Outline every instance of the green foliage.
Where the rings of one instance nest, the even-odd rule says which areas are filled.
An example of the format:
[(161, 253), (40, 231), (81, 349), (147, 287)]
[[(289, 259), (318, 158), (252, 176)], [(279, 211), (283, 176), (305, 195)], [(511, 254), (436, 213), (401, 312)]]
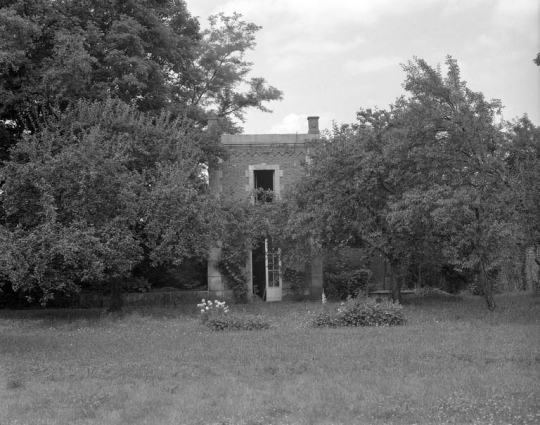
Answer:
[(268, 329), (270, 326), (267, 321), (259, 316), (244, 314), (233, 313), (229, 314), (216, 317), (212, 317), (205, 323), (207, 327), (215, 331), (234, 330), (259, 330)]
[[(500, 270), (493, 269), (486, 273), (487, 286), (488, 284), (490, 291), (495, 294), (499, 294), (503, 292), (503, 288), (500, 281), (499, 281), (498, 277)], [(469, 284), (467, 289), (470, 294), (474, 295), (485, 296), (484, 288), (479, 280), (475, 279)]]
[(146, 254), (153, 264), (165, 262), (180, 264), (184, 258), (196, 257), (205, 258), (210, 245), (217, 237), (217, 209), (215, 200), (208, 192), (201, 170), (202, 145), (207, 135), (199, 131), (188, 120), (172, 119), (166, 114), (153, 118), (120, 101), (109, 100), (101, 103), (80, 102), (54, 117), (48, 117), (36, 133), (26, 135), (13, 151), (13, 160), (0, 170), (0, 180), (3, 181), (0, 206), (0, 273), (7, 277), (15, 290), (40, 289), (42, 302), (47, 302), (55, 291), (75, 291), (83, 283), (118, 282), (131, 275), (133, 268)]
[(305, 281), (306, 277), (304, 272), (291, 267), (284, 267), (283, 274), (283, 280), (289, 284), (289, 290), (293, 297), (296, 301), (300, 301), (304, 299), (305, 285)]
[(361, 292), (365, 292), (371, 273), (369, 269), (365, 268), (359, 268), (353, 267), (345, 262), (337, 260), (325, 265), (323, 275), (324, 291), (329, 300), (341, 300), (356, 296)]
[[(39, 288), (41, 301), (49, 301), (55, 291), (76, 291), (83, 285), (101, 286), (103, 282), (115, 288), (142, 262), (174, 268), (187, 258), (205, 258), (211, 241), (215, 241), (220, 212), (213, 197), (208, 196), (202, 168), (226, 155), (215, 134), (201, 132), (211, 112), (225, 120), (227, 131), (241, 131), (234, 120), (242, 120), (246, 109), (254, 107), (267, 112), (266, 102), (282, 98), (282, 93), (259, 78), (248, 78), (252, 64), (244, 60), (245, 52), (255, 47), (256, 25), (244, 22), (239, 14), (210, 16), (210, 28), (200, 33), (198, 20), (190, 15), (183, 0), (144, 1), (140, 0), (87, 2), (46, 0), (34, 2), (14, 0), (0, 5), (0, 162), (12, 159), (0, 173), (0, 249), (0, 275), (8, 277), (15, 290)], [(239, 272), (225, 254), (224, 262), (240, 299), (245, 297)]]
[(146, 255), (142, 262), (137, 265), (133, 272), (134, 277), (140, 277), (146, 279), (151, 285), (153, 289), (166, 287), (178, 290), (203, 290), (207, 289), (207, 263), (206, 259), (194, 258), (186, 258), (181, 264), (175, 265), (170, 261), (157, 265), (152, 265), (152, 261)]
[(403, 312), (403, 307), (399, 304), (388, 301), (377, 303), (374, 299), (354, 298), (349, 297), (346, 302), (341, 303), (336, 312), (323, 312), (316, 316), (312, 321), (312, 325), (316, 327), (373, 326), (392, 326), (405, 324), (405, 320)]
[(0, 49), (3, 53), (0, 63), (0, 98), (2, 102), (0, 125), (9, 131), (20, 136), (25, 130), (36, 131), (30, 116), (38, 116), (56, 106), (62, 109), (80, 99), (101, 100), (111, 97), (134, 103), (140, 111), (162, 112), (170, 103), (171, 75), (185, 72), (187, 64), (194, 59), (197, 44), (200, 38), (198, 21), (190, 16), (183, 1), (148, 2), (144, 0), (112, 1), (95, 1), (90, 8), (86, 1), (62, 1), (44, 0), (31, 2), (16, 0), (0, 7)]
[[(155, 114), (167, 111), (176, 116), (187, 116), (204, 126), (210, 112), (223, 118), (226, 130), (237, 132), (242, 129), (235, 121), (242, 120), (247, 109), (252, 108), (267, 111), (266, 102), (283, 98), (280, 91), (266, 84), (263, 78), (247, 78), (253, 64), (244, 60), (245, 52), (255, 47), (255, 34), (261, 27), (242, 21), (240, 15), (226, 16), (222, 14), (210, 17), (210, 29), (201, 32), (197, 18), (192, 17), (183, 0), (149, 1), (145, 0), (77, 1), (42, 0), (38, 1), (16, 0), (0, 4), (0, 99), (0, 160), (7, 159), (9, 147), (18, 141), (25, 131), (36, 131), (34, 119), (55, 108), (63, 109), (81, 99), (99, 102), (112, 97), (133, 104), (138, 110)], [(215, 153), (222, 150), (216, 139), (206, 148)], [(239, 89), (244, 86), (250, 87), (244, 92)]]
[(261, 317), (245, 313), (231, 313), (225, 303), (225, 302), (206, 300), (203, 299), (201, 303), (196, 306), (200, 309), (200, 316), (201, 322), (214, 331), (235, 330), (254, 330), (269, 329), (269, 323)]
[(511, 142), (510, 153), (505, 160), (510, 171), (510, 182), (518, 198), (517, 209), (518, 217), (523, 231), (522, 235), (526, 245), (536, 245), (540, 239), (540, 217), (538, 213), (540, 206), (540, 127), (534, 125), (526, 114), (518, 119), (506, 124), (506, 134)]
[(247, 302), (248, 298), (247, 276), (245, 268), (248, 251), (251, 245), (252, 231), (250, 210), (252, 205), (247, 202), (242, 203), (223, 201), (222, 205), (223, 217), (223, 227), (221, 235), (221, 255), (216, 267), (227, 280), (227, 286), (232, 289), (237, 302), (243, 303)]
[(461, 79), (459, 67), (452, 57), (446, 59), (447, 74), (443, 75), (440, 67), (434, 68), (421, 59), (416, 58), (403, 66), (406, 76), (404, 87), (409, 95), (398, 98), (388, 111), (362, 110), (358, 112), (358, 121), (351, 125), (335, 126), (332, 132), (310, 148), (311, 160), (307, 167), (308, 172), (296, 191), (296, 208), (300, 226), (306, 229), (318, 229), (323, 247), (335, 248), (359, 242), (374, 253), (382, 254), (387, 261), (392, 289), (402, 285), (411, 264), (418, 263), (436, 268), (449, 263), (457, 272), (476, 274), (485, 294), (488, 308), (495, 308), (494, 300), (485, 276), (517, 253), (513, 248), (520, 239), (520, 227), (516, 220), (517, 192), (512, 186), (507, 163), (512, 150), (510, 134), (500, 119), (502, 104), (497, 100), (486, 100), (482, 93), (470, 90)]
[[(283, 270), (291, 269), (291, 272), (286, 272), (285, 278), (292, 277), (297, 286), (297, 294), (303, 294), (303, 281), (299, 274), (293, 275), (292, 269), (306, 262), (309, 255), (309, 248), (306, 250), (306, 239), (291, 233), (289, 202), (283, 199), (277, 199), (273, 193), (258, 190), (250, 194), (249, 198), (242, 201), (230, 200), (226, 197), (222, 197), (222, 203), (221, 256), (217, 266), (219, 270), (227, 280), (227, 286), (232, 289), (238, 302), (246, 302), (249, 296), (247, 287), (246, 260), (249, 252), (266, 238), (271, 238), (274, 245), (280, 247)], [(252, 201), (258, 199), (257, 203)]]
[(151, 286), (150, 282), (146, 278), (142, 277), (133, 277), (123, 282), (123, 288), (122, 288), (124, 292), (140, 292), (142, 293), (150, 291)]
[[(263, 77), (248, 78), (253, 63), (245, 61), (246, 52), (255, 48), (255, 35), (262, 28), (252, 23), (247, 23), (241, 19), (242, 15), (235, 13), (230, 16), (222, 13), (208, 17), (210, 27), (201, 33), (201, 38), (196, 47), (194, 60), (189, 63), (186, 75), (182, 75), (177, 84), (172, 87), (172, 92), (175, 99), (187, 99), (186, 108), (188, 116), (200, 121), (205, 121), (209, 110), (221, 119), (221, 128), (229, 134), (241, 132), (241, 127), (238, 122), (243, 122), (246, 109), (255, 108), (265, 112), (271, 112), (264, 104), (269, 101), (281, 100), (284, 95), (281, 91), (267, 84)], [(244, 87), (248, 89), (244, 93), (238, 89)]]
[(200, 310), (200, 318), (202, 323), (206, 323), (211, 317), (220, 316), (224, 315), (229, 313), (229, 308), (224, 301), (213, 300), (208, 300), (202, 299), (201, 303), (197, 304), (197, 306)]

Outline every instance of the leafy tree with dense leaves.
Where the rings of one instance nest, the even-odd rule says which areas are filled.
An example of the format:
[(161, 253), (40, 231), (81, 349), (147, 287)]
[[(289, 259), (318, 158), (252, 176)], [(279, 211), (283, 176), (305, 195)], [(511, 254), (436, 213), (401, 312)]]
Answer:
[(241, 119), (248, 108), (267, 109), (264, 102), (281, 98), (281, 91), (269, 86), (261, 78), (247, 79), (252, 65), (244, 60), (244, 52), (255, 47), (255, 34), (260, 28), (242, 21), (240, 15), (210, 17), (210, 29), (201, 32), (198, 21), (190, 15), (183, 0), (2, 0), (0, 4), (0, 168), (0, 224), (3, 238), (1, 268), (15, 289), (34, 290), (44, 302), (56, 292), (79, 287), (81, 283), (111, 282), (118, 300), (118, 282), (128, 276), (144, 255), (145, 263), (179, 262), (188, 257), (206, 257), (209, 241), (219, 240), (216, 233), (219, 209), (207, 195), (201, 168), (226, 155), (215, 134), (202, 135), (208, 116), (214, 114), (221, 118), (229, 132), (242, 130), (233, 120)]
[(136, 103), (138, 110), (159, 112), (166, 108), (170, 100), (169, 92), (170, 74), (183, 72), (194, 57), (194, 49), (200, 39), (198, 21), (190, 16), (183, 1), (117, 0), (113, 1), (61, 0), (12, 0), (3, 2), (0, 8), (0, 104), (0, 121), (4, 134), (11, 134), (15, 142), (23, 131), (35, 131), (34, 124), (31, 118), (57, 108), (63, 109), (79, 99), (102, 100), (110, 97)]
[(200, 41), (195, 50), (197, 54), (186, 71), (188, 78), (180, 73), (177, 83), (173, 85), (173, 100), (180, 105), (185, 105), (190, 116), (199, 121), (205, 121), (209, 111), (221, 119), (221, 128), (230, 135), (241, 131), (238, 121), (243, 123), (246, 109), (255, 108), (265, 112), (272, 112), (265, 106), (266, 102), (282, 99), (283, 93), (274, 87), (268, 85), (263, 77), (247, 78), (253, 64), (245, 60), (245, 53), (255, 48), (255, 35), (262, 27), (243, 21), (240, 14), (236, 13), (229, 17), (222, 13), (209, 17), (210, 27), (202, 32)]
[(209, 194), (200, 163), (202, 147), (209, 136), (185, 119), (173, 119), (167, 114), (149, 116), (117, 99), (102, 102), (81, 101), (52, 116), (45, 117), (37, 132), (25, 135), (13, 150), (12, 159), (0, 171), (0, 178), (5, 182), (0, 191), (0, 273), (8, 278), (14, 289), (33, 294), (45, 303), (57, 292), (77, 291), (81, 284), (108, 284), (112, 288), (113, 300), (118, 301), (120, 282), (129, 276), (142, 257), (145, 246), (154, 265), (166, 262), (178, 264), (187, 258), (205, 258), (211, 243), (217, 239), (218, 207), (214, 198)]
[(424, 174), (431, 182), (423, 192), (435, 200), (431, 214), (435, 221), (435, 230), (442, 236), (443, 254), (458, 269), (467, 270), (475, 274), (486, 298), (488, 308), (495, 308), (491, 285), (488, 278), (488, 271), (499, 269), (501, 258), (500, 253), (515, 245), (518, 232), (515, 223), (515, 211), (516, 199), (510, 183), (505, 161), (509, 148), (500, 117), (502, 107), (499, 100), (486, 100), (482, 93), (471, 91), (461, 79), (458, 64), (449, 56), (446, 62), (448, 70), (444, 78), (440, 69), (431, 68), (425, 61), (418, 59), (404, 66), (407, 76), (405, 88), (412, 96), (408, 99), (402, 99), (403, 107), (409, 111), (410, 123), (408, 137), (414, 140), (424, 140), (422, 149), (434, 168), (432, 174)]
[[(519, 225), (522, 230), (522, 240), (525, 247), (533, 247), (536, 253), (540, 244), (540, 127), (534, 125), (526, 114), (518, 119), (508, 123), (505, 134), (511, 142), (511, 151), (506, 160), (509, 172), (512, 177), (512, 186), (518, 199), (517, 206)], [(537, 285), (532, 288), (536, 292), (540, 291)], [(532, 281), (538, 282), (538, 277)], [(534, 260), (540, 264), (538, 259)]]
[[(287, 226), (293, 217), (290, 208), (292, 204), (287, 198), (278, 198), (274, 192), (258, 189), (249, 194), (245, 199), (241, 200), (224, 197), (220, 200), (222, 213), (220, 245), (221, 249), (220, 258), (217, 266), (227, 282), (227, 286), (232, 289), (237, 301), (244, 302), (252, 298), (252, 294), (248, 293), (246, 269), (246, 259), (250, 252), (255, 256), (258, 250), (266, 240), (272, 240), (271, 245), (279, 248), (279, 255), (284, 277), (289, 283), (293, 283), (293, 288), (303, 292), (305, 281), (298, 276), (303, 273), (303, 266), (310, 260), (310, 253), (308, 240), (298, 238), (298, 233), (290, 233), (291, 226)], [(295, 282), (291, 282), (295, 278), (299, 279)]]
[(310, 146), (310, 160), (307, 165), (307, 175), (301, 180), (296, 188), (294, 215), (296, 219), (290, 222), (289, 234), (301, 234), (319, 241), (323, 250), (352, 245), (365, 247), (367, 257), (376, 253), (384, 256), (389, 264), (393, 298), (399, 299), (404, 271), (410, 261), (415, 241), (421, 235), (406, 232), (398, 221), (391, 219), (394, 202), (398, 201), (409, 183), (404, 175), (394, 171), (393, 164), (397, 159), (390, 150), (391, 140), (387, 135), (391, 116), (383, 111), (363, 111), (361, 119), (369, 121), (369, 126), (364, 123), (334, 128), (333, 132)]
[(400, 284), (409, 265), (418, 254), (438, 264), (449, 263), (457, 270), (470, 272), (476, 276), (491, 310), (496, 307), (487, 273), (500, 267), (500, 251), (515, 241), (515, 197), (508, 179), (505, 161), (509, 148), (498, 118), (501, 108), (499, 100), (487, 101), (482, 94), (468, 89), (460, 77), (458, 63), (448, 56), (446, 76), (419, 58), (403, 66), (407, 76), (404, 86), (409, 95), (401, 97), (386, 111), (359, 111), (357, 124), (338, 128), (310, 151), (312, 158), (307, 167), (307, 176), (300, 184), (297, 206), (304, 214), (303, 226), (320, 230), (322, 242), (331, 246), (341, 245), (356, 240), (384, 255), (390, 265), (394, 291), (398, 298)]
[[(266, 111), (265, 102), (282, 98), (282, 93), (259, 78), (247, 79), (252, 64), (244, 60), (244, 52), (255, 47), (255, 34), (261, 27), (244, 22), (237, 13), (230, 17), (223, 15), (210, 17), (210, 29), (200, 32), (198, 20), (192, 17), (183, 0), (3, 0), (0, 5), (0, 162), (8, 158), (8, 149), (16, 143), (24, 131), (35, 131), (35, 117), (56, 109), (62, 110), (79, 99), (96, 100), (116, 98), (135, 105), (141, 111), (158, 114), (166, 110), (176, 115), (187, 115), (203, 126), (211, 113), (223, 118), (229, 131), (241, 131), (234, 119), (242, 119), (247, 109), (253, 107)], [(207, 149), (220, 150), (215, 143)], [(242, 91), (245, 84), (249, 90)]]

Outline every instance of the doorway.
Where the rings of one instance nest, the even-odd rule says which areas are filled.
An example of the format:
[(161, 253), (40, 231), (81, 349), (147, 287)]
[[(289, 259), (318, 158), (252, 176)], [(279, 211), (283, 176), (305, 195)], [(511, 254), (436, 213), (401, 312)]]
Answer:
[[(275, 247), (271, 239), (268, 235), (265, 237), (261, 237), (256, 245), (252, 250), (251, 263), (253, 294), (265, 301), (281, 301), (282, 297), (282, 284), (280, 270), (280, 253), (279, 248)], [(279, 194), (279, 179), (280, 173), (278, 165), (270, 165), (262, 164), (258, 166), (250, 166), (253, 178), (250, 182), (252, 188), (260, 191), (256, 193), (255, 202), (272, 202), (274, 198), (263, 191), (272, 191), (273, 194)]]
[(265, 301), (281, 301), (282, 297), (282, 286), (281, 269), (280, 250), (274, 246), (270, 237), (259, 240), (256, 248), (252, 250), (252, 267), (253, 293)]

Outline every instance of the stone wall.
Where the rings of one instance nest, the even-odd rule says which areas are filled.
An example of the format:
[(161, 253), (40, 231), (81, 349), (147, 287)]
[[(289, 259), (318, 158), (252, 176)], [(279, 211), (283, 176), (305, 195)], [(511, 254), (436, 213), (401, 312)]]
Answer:
[[(158, 307), (182, 305), (191, 304), (195, 305), (203, 299), (209, 299), (209, 296), (216, 297), (208, 291), (172, 291), (168, 292), (158, 292), (136, 293), (122, 294), (123, 306), (127, 307), (146, 306), (153, 306)], [(86, 293), (80, 294), (80, 306), (86, 308), (110, 308), (110, 297), (98, 294)]]
[(283, 193), (296, 181), (301, 178), (304, 171), (302, 164), (306, 159), (307, 150), (305, 141), (312, 140), (315, 136), (307, 134), (303, 135), (264, 135), (265, 139), (255, 135), (224, 135), (222, 141), (228, 150), (229, 158), (225, 161), (220, 163), (217, 169), (210, 170), (210, 184), (212, 192), (239, 200), (245, 200), (253, 188), (250, 184), (250, 166), (277, 166), (279, 183), (276, 192)]

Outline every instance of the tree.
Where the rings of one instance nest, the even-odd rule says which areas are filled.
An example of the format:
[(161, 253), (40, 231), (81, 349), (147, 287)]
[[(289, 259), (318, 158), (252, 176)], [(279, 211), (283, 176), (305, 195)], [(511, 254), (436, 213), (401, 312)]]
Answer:
[(515, 242), (514, 195), (508, 180), (505, 159), (509, 150), (502, 126), (497, 120), (501, 107), (499, 100), (486, 101), (482, 93), (471, 91), (461, 79), (457, 62), (449, 56), (446, 62), (448, 69), (446, 77), (419, 58), (403, 66), (407, 75), (404, 86), (409, 95), (401, 97), (386, 111), (359, 111), (357, 124), (335, 128), (333, 133), (312, 149), (312, 157), (307, 169), (308, 175), (301, 183), (297, 205), (305, 214), (304, 225), (319, 229), (323, 242), (333, 246), (345, 244), (356, 239), (384, 255), (390, 265), (396, 296), (409, 264), (419, 255), (436, 264), (450, 263), (455, 269), (476, 274), (490, 310), (496, 307), (487, 273), (500, 267), (500, 252)]
[[(255, 47), (255, 35), (262, 27), (241, 20), (242, 15), (235, 13), (230, 17), (222, 13), (209, 17), (210, 28), (202, 32), (202, 38), (196, 49), (196, 55), (185, 74), (179, 74), (173, 89), (174, 98), (179, 105), (185, 103), (191, 117), (197, 120), (206, 120), (209, 111), (222, 120), (222, 128), (230, 134), (240, 132), (241, 128), (233, 119), (243, 122), (246, 109), (253, 107), (265, 112), (272, 112), (265, 106), (265, 102), (282, 99), (283, 93), (274, 87), (267, 85), (265, 79), (260, 77), (247, 79), (253, 63), (245, 61), (244, 55)], [(240, 90), (248, 88), (244, 93)]]
[[(323, 249), (346, 246), (352, 244), (363, 246), (370, 256), (376, 252), (381, 254), (387, 259), (391, 272), (392, 294), (395, 299), (400, 299), (400, 289), (404, 270), (410, 257), (410, 238), (399, 227), (399, 222), (390, 220), (393, 201), (402, 194), (405, 181), (402, 177), (391, 172), (392, 155), (387, 155), (389, 139), (385, 138), (391, 116), (383, 111), (366, 111), (361, 114), (363, 119), (369, 120), (370, 125), (356, 124), (349, 126), (335, 127), (330, 135), (315, 143), (310, 148), (310, 159), (307, 165), (307, 175), (300, 182), (295, 191), (296, 196), (294, 213), (298, 218), (291, 224), (302, 229), (305, 235), (319, 241)], [(289, 234), (299, 233), (291, 228)]]
[[(9, 148), (17, 142), (25, 131), (35, 132), (36, 117), (56, 109), (62, 110), (79, 99), (98, 100), (112, 98), (135, 104), (139, 111), (156, 114), (169, 110), (174, 116), (187, 115), (204, 127), (209, 114), (213, 113), (227, 120), (229, 130), (240, 131), (240, 127), (233, 123), (233, 118), (242, 120), (245, 110), (252, 107), (267, 111), (265, 102), (282, 98), (282, 92), (267, 85), (262, 78), (247, 79), (252, 64), (244, 60), (244, 52), (255, 47), (255, 34), (261, 27), (243, 22), (238, 14), (231, 16), (219, 15), (210, 18), (211, 28), (201, 33), (197, 19), (192, 17), (182, 0), (17, 0), (0, 2), (0, 130), (0, 162), (9, 158)], [(208, 149), (219, 152), (218, 143), (213, 143)], [(241, 91), (243, 85), (250, 87), (245, 93)]]
[(82, 284), (91, 285), (106, 283), (111, 287), (114, 301), (119, 299), (119, 282), (130, 275), (136, 264), (142, 259), (143, 247), (147, 247), (154, 265), (169, 261), (177, 265), (187, 258), (206, 257), (210, 244), (217, 239), (218, 208), (208, 191), (201, 168), (202, 145), (209, 136), (195, 127), (189, 120), (173, 119), (168, 115), (150, 116), (119, 100), (108, 100), (103, 102), (80, 101), (52, 117), (47, 116), (37, 132), (25, 135), (13, 150), (12, 159), (0, 172), (0, 179), (4, 181), (0, 194), (0, 273), (7, 277), (15, 289), (37, 296), (44, 304), (58, 292), (77, 291)]
[(536, 57), (533, 61), (537, 66), (540, 66), (540, 53), (538, 53)]
[[(517, 205), (517, 215), (521, 232), (523, 245), (527, 248), (531, 247), (536, 255), (540, 245), (540, 218), (538, 212), (540, 208), (540, 127), (534, 125), (526, 115), (507, 124), (506, 135), (509, 139), (511, 144), (511, 151), (506, 160), (512, 180), (512, 186), (518, 200)], [(540, 291), (538, 284), (539, 276), (532, 279), (534, 292)], [(533, 259), (540, 265), (538, 258)]]
[(3, 53), (0, 63), (0, 121), (3, 131), (14, 135), (15, 141), (25, 131), (34, 131), (31, 117), (56, 108), (63, 109), (78, 99), (101, 100), (111, 97), (135, 103), (139, 110), (161, 112), (169, 103), (168, 86), (171, 72), (181, 73), (193, 57), (195, 47), (200, 38), (198, 21), (190, 16), (183, 1), (116, 0), (112, 1), (89, 1), (15, 0), (3, 4), (0, 9), (0, 49)]
[[(2, 271), (16, 288), (27, 290), (37, 288), (38, 296), (45, 302), (56, 291), (79, 287), (81, 283), (108, 280), (118, 289), (117, 282), (130, 274), (143, 255), (149, 255), (154, 262), (178, 262), (187, 257), (206, 257), (208, 241), (217, 240), (215, 226), (219, 210), (208, 196), (200, 170), (226, 154), (216, 134), (202, 135), (208, 116), (214, 112), (227, 121), (229, 130), (241, 131), (232, 118), (241, 119), (247, 108), (254, 107), (267, 111), (264, 102), (282, 97), (280, 91), (266, 85), (263, 79), (246, 79), (252, 65), (243, 59), (245, 51), (254, 47), (255, 34), (259, 27), (241, 21), (240, 15), (212, 17), (210, 30), (201, 33), (198, 21), (190, 15), (183, 0), (0, 0), (0, 224), (3, 237)], [(101, 183), (96, 187), (90, 185), (96, 179)], [(243, 83), (251, 88), (241, 92)]]
[(487, 272), (500, 267), (500, 253), (516, 242), (515, 213), (515, 197), (510, 185), (504, 159), (510, 150), (503, 132), (503, 125), (498, 118), (502, 107), (499, 100), (486, 101), (482, 93), (471, 91), (461, 79), (458, 64), (449, 56), (446, 62), (448, 69), (445, 79), (439, 69), (434, 69), (418, 58), (403, 67), (407, 73), (405, 88), (411, 94), (411, 98), (405, 101), (403, 106), (409, 109), (412, 123), (410, 137), (416, 138), (424, 136), (426, 152), (430, 158), (436, 158), (434, 171), (444, 178), (433, 179), (428, 191), (435, 194), (439, 198), (434, 205), (432, 214), (445, 241), (445, 255), (455, 266), (475, 273), (483, 290), (489, 309), (496, 308)]

